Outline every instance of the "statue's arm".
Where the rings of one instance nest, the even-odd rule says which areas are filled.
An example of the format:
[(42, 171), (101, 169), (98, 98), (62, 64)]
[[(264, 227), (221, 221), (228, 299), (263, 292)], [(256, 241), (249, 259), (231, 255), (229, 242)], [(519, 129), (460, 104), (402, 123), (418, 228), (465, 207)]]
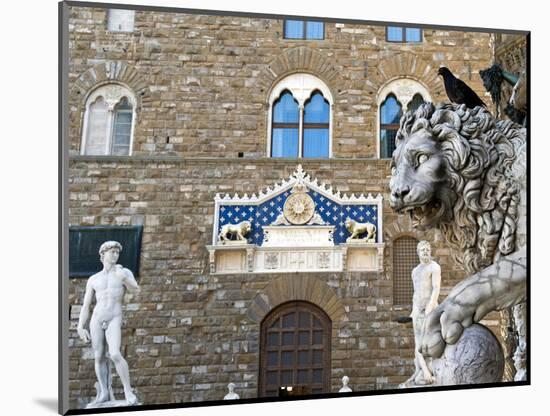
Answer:
[(502, 310), (520, 303), (526, 301), (526, 280), (527, 276), (526, 263), (526, 249), (522, 248), (518, 251), (501, 258), (489, 267), (467, 278), (454, 287), (447, 298), (427, 316), (424, 329), (424, 334), (420, 351), (424, 356), (440, 357), (444, 350), (446, 344), (453, 344), (457, 342), (465, 328), (480, 321), (486, 315), (492, 311)]
[(140, 288), (133, 274), (129, 269), (125, 268), (123, 269), (124, 275), (124, 284), (129, 293), (138, 293), (140, 292)]
[(84, 328), (88, 320), (89, 316), (89, 311), (93, 297), (94, 291), (92, 283), (93, 281), (93, 277), (87, 280), (86, 288), (83, 303), (80, 313), (77, 327), (77, 331), (80, 338), (85, 342), (89, 342), (90, 338), (89, 331)]
[(441, 268), (438, 264), (434, 262), (432, 266), (432, 290), (429, 302), (424, 313), (428, 314), (437, 307), (441, 284)]

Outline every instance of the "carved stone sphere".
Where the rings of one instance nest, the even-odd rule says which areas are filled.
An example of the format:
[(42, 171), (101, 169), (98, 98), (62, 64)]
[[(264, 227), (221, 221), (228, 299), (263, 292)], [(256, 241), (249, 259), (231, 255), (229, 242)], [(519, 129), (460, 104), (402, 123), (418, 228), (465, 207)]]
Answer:
[(479, 384), (501, 382), (504, 370), (504, 355), (499, 342), (492, 332), (484, 326), (479, 324), (475, 324), (465, 329), (458, 342), (453, 345), (447, 345), (441, 358), (432, 361), (436, 385)]

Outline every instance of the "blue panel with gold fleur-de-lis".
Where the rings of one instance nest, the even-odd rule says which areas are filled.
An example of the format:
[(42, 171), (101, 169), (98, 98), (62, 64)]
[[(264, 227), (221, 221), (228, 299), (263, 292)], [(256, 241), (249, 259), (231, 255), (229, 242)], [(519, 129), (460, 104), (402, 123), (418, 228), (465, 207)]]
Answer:
[[(290, 189), (285, 192), (277, 195), (258, 205), (228, 205), (220, 204), (218, 230), (225, 224), (236, 224), (246, 220), (250, 221), (252, 227), (248, 237), (248, 244), (262, 245), (263, 239), (263, 226), (271, 225), (283, 211), (284, 204), (290, 193)], [(345, 243), (350, 234), (345, 226), (345, 221), (348, 217), (360, 223), (369, 222), (377, 225), (378, 209), (377, 204), (353, 204), (339, 203), (309, 188), (307, 193), (311, 196), (315, 204), (315, 210), (327, 225), (334, 225), (334, 244)], [(291, 227), (288, 225), (279, 225), (283, 227)]]

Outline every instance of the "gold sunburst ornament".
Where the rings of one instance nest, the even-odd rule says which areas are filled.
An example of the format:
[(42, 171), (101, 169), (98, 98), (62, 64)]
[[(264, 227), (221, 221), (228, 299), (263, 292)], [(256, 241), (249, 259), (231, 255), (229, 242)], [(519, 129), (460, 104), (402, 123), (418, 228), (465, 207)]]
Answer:
[(307, 223), (313, 216), (315, 209), (315, 204), (312, 198), (306, 193), (299, 192), (290, 195), (287, 199), (284, 205), (283, 212), (287, 220), (293, 224), (300, 225)]

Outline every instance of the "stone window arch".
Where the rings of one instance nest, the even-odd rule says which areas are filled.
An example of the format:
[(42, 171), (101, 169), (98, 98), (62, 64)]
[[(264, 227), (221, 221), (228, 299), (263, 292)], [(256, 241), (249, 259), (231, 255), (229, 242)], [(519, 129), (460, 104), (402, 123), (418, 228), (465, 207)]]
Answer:
[(322, 80), (310, 74), (302, 73), (296, 73), (288, 76), (279, 81), (271, 91), (268, 102), (269, 106), (268, 115), (268, 143), (267, 154), (271, 157), (300, 157), (328, 158), (332, 156), (332, 118), (333, 98), (329, 88)]
[(114, 83), (110, 83), (101, 86), (91, 92), (86, 100), (83, 127), (82, 132), (81, 155), (113, 155), (124, 156), (131, 155), (133, 142), (134, 128), (136, 116), (136, 97), (126, 86)]
[(387, 83), (379, 90), (377, 102), (378, 114), (378, 138), (377, 145), (379, 158), (391, 158), (395, 145), (395, 138), (399, 125), (399, 120), (404, 111), (415, 110), (418, 106), (424, 102), (431, 102), (432, 99), (426, 87), (419, 82), (410, 78), (397, 78)]
[(271, 310), (261, 323), (260, 375), (258, 388), (260, 397), (273, 396), (280, 396), (282, 387), (284, 396), (291, 386), (293, 395), (326, 393), (330, 392), (331, 350), (331, 344), (332, 322), (328, 314), (315, 304), (304, 301), (291, 301), (282, 304)]

